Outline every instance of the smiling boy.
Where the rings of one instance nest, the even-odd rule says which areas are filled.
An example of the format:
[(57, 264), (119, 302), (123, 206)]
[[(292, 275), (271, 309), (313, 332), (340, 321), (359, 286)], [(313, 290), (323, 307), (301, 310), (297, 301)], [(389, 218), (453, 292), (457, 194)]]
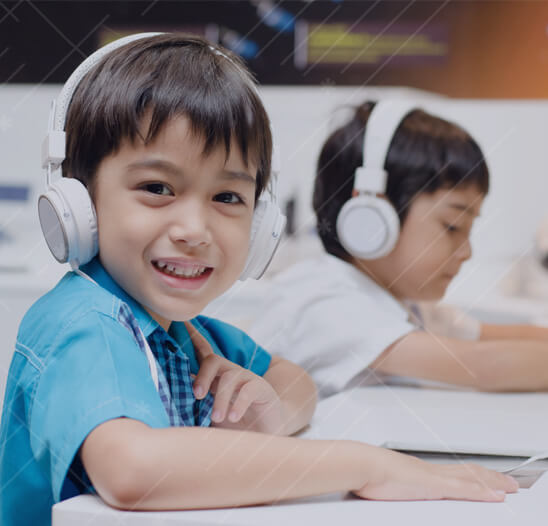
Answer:
[[(79, 493), (96, 492), (108, 503), (118, 508), (148, 510), (200, 508), (253, 504), (334, 491), (351, 491), (368, 498), (459, 498), (500, 501), (518, 486), (511, 478), (476, 467), (433, 466), (404, 455), (357, 443), (308, 441), (285, 437), (308, 424), (315, 405), (315, 387), (302, 369), (281, 358), (273, 358), (242, 332), (215, 319), (198, 316), (205, 305), (224, 291), (245, 271), (253, 221), (270, 175), (271, 139), (268, 119), (248, 73), (238, 60), (197, 37), (167, 35), (141, 36), (114, 48), (81, 78), (71, 99), (66, 122), (67, 148), (63, 183), (74, 184), (80, 200), (58, 199), (61, 216), (89, 206), (85, 222), (92, 240), (96, 215), (98, 242), (88, 262), (67, 256), (75, 268), (30, 309), (21, 323), (7, 385), (0, 438), (1, 525), (49, 524), (51, 504)], [(56, 186), (43, 198), (53, 203)]]

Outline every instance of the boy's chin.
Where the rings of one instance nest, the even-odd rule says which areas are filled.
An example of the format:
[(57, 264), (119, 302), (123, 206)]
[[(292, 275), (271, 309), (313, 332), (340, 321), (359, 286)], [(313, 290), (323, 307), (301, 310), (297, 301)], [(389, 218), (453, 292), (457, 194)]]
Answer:
[(194, 318), (200, 314), (204, 307), (196, 306), (189, 307), (189, 308), (173, 310), (165, 309), (152, 309), (145, 306), (145, 310), (158, 322), (163, 326), (168, 325), (172, 322), (183, 322)]
[(202, 313), (203, 309), (190, 309), (183, 312), (180, 311), (175, 313), (172, 313), (171, 316), (165, 316), (165, 318), (173, 322), (182, 322), (190, 320), (196, 317)]
[(431, 301), (433, 302), (442, 300), (447, 290), (447, 285), (446, 287), (435, 289), (417, 291), (413, 297), (407, 298), (413, 301)]

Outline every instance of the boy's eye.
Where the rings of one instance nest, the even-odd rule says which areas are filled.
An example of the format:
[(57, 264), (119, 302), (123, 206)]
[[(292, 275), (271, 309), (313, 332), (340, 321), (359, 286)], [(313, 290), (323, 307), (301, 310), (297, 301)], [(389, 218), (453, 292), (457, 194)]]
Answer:
[(450, 233), (455, 233), (460, 231), (460, 228), (455, 225), (449, 224), (444, 224), (444, 228)]
[(244, 202), (242, 198), (237, 194), (232, 192), (224, 192), (216, 195), (215, 194), (214, 200), (218, 202), (229, 204), (237, 204), (242, 203)]
[(162, 183), (149, 183), (142, 186), (141, 188), (147, 192), (158, 195), (173, 195), (173, 193), (169, 187)]

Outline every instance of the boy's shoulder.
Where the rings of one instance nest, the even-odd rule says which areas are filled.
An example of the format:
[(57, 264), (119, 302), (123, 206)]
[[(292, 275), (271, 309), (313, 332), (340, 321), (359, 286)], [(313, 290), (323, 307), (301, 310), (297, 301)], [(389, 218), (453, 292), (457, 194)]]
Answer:
[(220, 342), (227, 341), (233, 344), (237, 344), (241, 341), (247, 341), (251, 340), (250, 336), (243, 330), (236, 326), (218, 319), (204, 315), (199, 315), (192, 319), (192, 323), (205, 337), (209, 336), (218, 344)]
[(85, 279), (73, 272), (67, 272), (53, 288), (37, 300), (29, 309), (24, 316), (19, 327), (17, 339), (19, 343), (34, 349), (41, 347), (50, 342), (65, 329), (80, 320), (87, 320), (94, 313), (102, 314), (115, 320), (122, 301), (108, 291)]
[[(285, 270), (273, 279), (267, 295), (262, 299), (261, 307), (253, 317), (249, 329), (250, 335), (260, 342), (272, 341), (274, 335), (277, 341), (291, 347), (290, 339), (298, 335), (306, 340), (311, 339), (309, 333), (315, 331), (319, 334), (329, 333), (333, 327), (364, 326), (365, 321), (363, 313), (367, 311), (367, 322), (373, 327), (386, 325), (387, 321), (405, 319), (408, 315), (406, 309), (385, 289), (353, 265), (330, 254), (324, 253), (314, 258), (301, 261)], [(276, 344), (272, 344), (276, 352), (281, 352)]]
[(323, 297), (323, 296), (347, 298), (349, 294), (358, 297), (362, 296), (366, 298), (385, 294), (382, 288), (352, 264), (328, 253), (323, 254), (297, 262), (275, 276), (272, 281), (273, 286), (271, 292), (276, 295), (287, 295), (293, 302), (298, 298)]

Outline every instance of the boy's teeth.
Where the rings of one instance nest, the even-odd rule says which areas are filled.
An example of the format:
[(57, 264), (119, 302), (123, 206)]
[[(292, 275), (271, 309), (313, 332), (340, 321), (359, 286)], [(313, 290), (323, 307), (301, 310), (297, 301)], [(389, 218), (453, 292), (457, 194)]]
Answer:
[(196, 277), (204, 272), (208, 268), (202, 266), (198, 267), (188, 268), (180, 268), (162, 261), (157, 261), (156, 265), (159, 269), (165, 272), (165, 273), (175, 275), (179, 277), (191, 278)]

